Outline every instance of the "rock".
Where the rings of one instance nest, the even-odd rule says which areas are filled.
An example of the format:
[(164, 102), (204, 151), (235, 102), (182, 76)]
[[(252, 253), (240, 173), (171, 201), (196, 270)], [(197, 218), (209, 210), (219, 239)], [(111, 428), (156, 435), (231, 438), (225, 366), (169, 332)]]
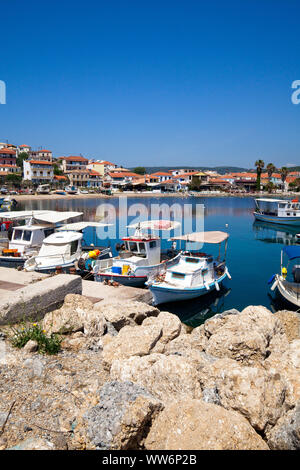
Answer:
[(42, 323), (43, 329), (45, 329), (48, 334), (55, 333), (67, 333), (79, 331), (84, 329), (84, 323), (94, 306), (90, 300), (83, 296), (74, 294), (68, 294), (65, 298), (64, 304), (60, 309), (47, 313), (44, 318)]
[(26, 344), (23, 349), (24, 351), (30, 353), (34, 352), (38, 350), (38, 344), (37, 342), (33, 340), (29, 340)]
[(95, 307), (99, 312), (103, 314), (106, 320), (119, 332), (124, 326), (129, 325), (133, 326), (136, 325), (141, 325), (144, 320), (148, 317), (152, 316), (156, 316), (159, 314), (159, 310), (155, 307), (149, 305), (145, 303), (136, 301), (124, 302), (112, 301), (108, 301), (100, 304), (99, 306)]
[(261, 437), (257, 434), (244, 417), (233, 411), (229, 411), (219, 406), (210, 403), (206, 403), (201, 400), (190, 400), (179, 400), (175, 402), (167, 404), (164, 410), (158, 415), (153, 424), (145, 441), (145, 448), (149, 450), (263, 450), (267, 450), (268, 447)]
[(112, 380), (126, 381), (130, 381), (144, 387), (155, 396), (164, 402), (171, 400), (190, 398), (201, 398), (201, 390), (198, 378), (197, 369), (189, 359), (178, 356), (165, 356), (161, 354), (153, 354), (143, 357), (133, 357), (123, 360), (114, 360), (112, 364), (110, 373)]
[(273, 426), (280, 417), (286, 411), (285, 396), (287, 387), (284, 380), (278, 372), (273, 372), (267, 371), (260, 367), (251, 366), (243, 366), (239, 363), (231, 359), (219, 359), (219, 360), (203, 368), (200, 372), (200, 381), (202, 389), (205, 390), (205, 401), (218, 403), (225, 408), (237, 411), (249, 421), (252, 427), (258, 431), (263, 431), (267, 426)]
[(182, 324), (178, 317), (168, 312), (162, 312), (156, 317), (149, 317), (144, 320), (142, 324), (143, 326), (152, 325), (157, 325), (162, 328), (162, 335), (161, 337), (153, 349), (153, 352), (163, 353), (165, 349), (167, 343), (179, 336), (181, 332)]
[(206, 348), (206, 352), (219, 358), (228, 357), (249, 365), (258, 362), (262, 362), (273, 351), (280, 349), (283, 351), (287, 346), (287, 339), (280, 321), (267, 309), (261, 306), (250, 306), (243, 310), (240, 314), (234, 315), (229, 315), (214, 321), (213, 319), (204, 325), (206, 333), (209, 336)]
[(83, 336), (84, 337), (73, 337), (71, 338), (67, 337), (62, 341), (61, 346), (62, 349), (73, 351), (78, 351), (81, 349), (88, 347), (87, 339)]
[(23, 441), (13, 447), (12, 447), (7, 450), (54, 450), (54, 444), (49, 441), (45, 439), (39, 438), (30, 438)]
[(175, 355), (184, 357), (193, 362), (197, 369), (203, 367), (209, 363), (214, 362), (212, 361), (218, 360), (212, 356), (210, 356), (203, 351), (201, 347), (199, 348), (195, 347), (195, 343), (198, 344), (198, 336), (193, 336), (190, 334), (182, 334), (176, 338), (172, 341), (167, 344), (164, 351), (164, 355)]
[(290, 342), (294, 340), (295, 339), (299, 339), (300, 337), (300, 314), (296, 312), (284, 310), (280, 311), (279, 311), (274, 314), (276, 318), (278, 318), (281, 323), (283, 327), (287, 337)]
[(269, 447), (274, 450), (300, 450), (300, 401), (297, 406), (282, 417), (280, 419), (267, 435)]
[(157, 325), (151, 325), (147, 326), (126, 326), (119, 332), (117, 336), (113, 337), (107, 342), (104, 344), (102, 357), (104, 366), (107, 370), (110, 368), (112, 362), (116, 359), (125, 359), (131, 356), (144, 356), (150, 353), (162, 335), (162, 328)]
[(23, 367), (29, 369), (29, 373), (31, 377), (35, 377), (33, 376), (39, 377), (42, 375), (44, 367), (42, 362), (37, 358), (31, 359), (32, 358), (25, 360), (23, 364)]
[(162, 403), (151, 395), (147, 390), (130, 382), (123, 383), (114, 381), (105, 384), (100, 391), (100, 399), (99, 404), (86, 411), (74, 432), (80, 435), (81, 442), (86, 437), (86, 447), (104, 450), (138, 449), (154, 418), (163, 408)]

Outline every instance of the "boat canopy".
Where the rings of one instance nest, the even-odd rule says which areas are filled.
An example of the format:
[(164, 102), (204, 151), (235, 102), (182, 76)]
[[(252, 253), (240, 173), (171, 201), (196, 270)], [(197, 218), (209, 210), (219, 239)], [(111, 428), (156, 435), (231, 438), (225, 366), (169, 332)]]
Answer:
[(69, 232), (56, 232), (50, 235), (46, 238), (43, 241), (43, 245), (47, 244), (54, 245), (68, 244), (74, 241), (79, 240), (82, 238), (82, 234), (75, 232), (67, 231)]
[(205, 243), (214, 244), (218, 244), (228, 239), (229, 235), (228, 233), (219, 231), (208, 231), (206, 232), (197, 232), (183, 235), (175, 237), (172, 237), (171, 240), (183, 240), (187, 242)]
[(112, 226), (114, 224), (110, 224), (98, 222), (78, 222), (76, 223), (72, 223), (64, 225), (58, 228), (58, 231), (79, 231), (83, 230), (88, 227), (100, 227), (100, 228), (108, 226)]
[(285, 248), (284, 246), (283, 252), (288, 256), (289, 260), (292, 260), (299, 257), (300, 259), (300, 246), (286, 246)]
[(136, 224), (133, 224), (126, 227), (129, 228), (133, 228), (147, 230), (172, 230), (181, 226), (181, 223), (177, 221), (163, 220), (151, 220), (149, 221), (143, 221)]
[(45, 222), (54, 224), (75, 217), (77, 217), (83, 214), (82, 212), (74, 212), (66, 211), (68, 212), (50, 211), (45, 211), (34, 210), (30, 211), (18, 211), (4, 212), (0, 214), (0, 217), (12, 220), (23, 219), (31, 217), (38, 220)]

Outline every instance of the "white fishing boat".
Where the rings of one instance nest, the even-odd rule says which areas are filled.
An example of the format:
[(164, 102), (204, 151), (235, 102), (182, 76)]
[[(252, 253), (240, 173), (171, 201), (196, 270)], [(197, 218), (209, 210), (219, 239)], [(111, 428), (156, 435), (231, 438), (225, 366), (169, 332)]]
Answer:
[(261, 221), (270, 222), (277, 224), (292, 225), (300, 225), (300, 203), (298, 199), (287, 200), (279, 199), (261, 198), (255, 200), (256, 206), (256, 210), (254, 211), (254, 215), (256, 219)]
[[(188, 243), (213, 244), (219, 244), (219, 255), (215, 258), (211, 255), (204, 252), (182, 251), (174, 264), (162, 271), (157, 275), (151, 276), (146, 283), (151, 291), (154, 305), (170, 302), (193, 299), (199, 297), (215, 290), (219, 291), (221, 284), (226, 277), (231, 278), (225, 261), (226, 257), (228, 234), (224, 232), (215, 231), (209, 232), (201, 232), (183, 235), (178, 237), (174, 237), (170, 240), (179, 240)], [(223, 261), (221, 259), (221, 242), (225, 242), (225, 249)]]
[(65, 192), (68, 194), (78, 194), (78, 189), (74, 186), (68, 185), (70, 186), (66, 186), (65, 188)]
[(8, 220), (15, 222), (25, 221), (25, 225), (16, 225), (12, 228), (10, 240), (3, 244), (0, 250), (0, 266), (7, 267), (23, 267), (26, 260), (37, 254), (42, 244), (43, 240), (54, 232), (60, 222), (66, 221), (83, 215), (79, 212), (37, 211), (18, 211), (3, 213), (0, 214), (0, 218), (4, 220)]
[(49, 184), (41, 184), (43, 185), (39, 185), (37, 189), (37, 193), (40, 194), (48, 194), (50, 193), (50, 189), (51, 189)]
[(88, 271), (86, 264), (89, 260), (94, 261), (99, 258), (109, 258), (111, 254), (110, 249), (106, 247), (101, 251), (96, 249), (87, 253), (82, 246), (83, 230), (88, 227), (103, 227), (109, 224), (93, 222), (77, 222), (59, 227), (56, 232), (44, 239), (41, 247), (38, 253), (27, 260), (24, 265), (25, 271), (34, 271), (46, 273), (51, 273), (61, 268), (62, 272), (69, 272), (70, 268), (75, 268), (79, 274), (83, 274)]
[[(273, 283), (271, 289), (273, 291), (277, 289), (280, 295), (295, 306), (300, 307), (300, 246), (285, 246), (281, 252), (281, 267), (280, 274), (274, 274), (268, 282), (269, 284)], [(284, 266), (285, 259), (287, 259), (287, 264), (288, 265)]]
[(179, 255), (172, 247), (164, 253), (161, 249), (161, 238), (152, 232), (159, 231), (172, 230), (180, 226), (180, 222), (165, 220), (156, 220), (143, 222), (127, 227), (130, 228), (135, 228), (135, 235), (122, 238), (123, 247), (119, 247), (119, 255), (109, 260), (98, 260), (93, 267), (94, 281), (101, 282), (110, 280), (124, 285), (138, 287), (144, 285), (148, 277), (152, 273), (156, 273), (160, 272), (162, 266), (169, 266), (174, 263)]

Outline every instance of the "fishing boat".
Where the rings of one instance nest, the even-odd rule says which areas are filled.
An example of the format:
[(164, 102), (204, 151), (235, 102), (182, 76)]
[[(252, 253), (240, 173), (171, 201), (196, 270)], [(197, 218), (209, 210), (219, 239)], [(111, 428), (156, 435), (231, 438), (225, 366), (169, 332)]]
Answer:
[(78, 189), (74, 186), (66, 186), (65, 188), (65, 192), (68, 194), (78, 194)]
[[(186, 243), (219, 244), (219, 253), (217, 258), (204, 252), (198, 252), (187, 250), (181, 252), (173, 265), (163, 270), (157, 275), (151, 276), (146, 283), (151, 291), (154, 305), (170, 302), (193, 299), (199, 297), (215, 290), (219, 291), (221, 284), (227, 277), (231, 279), (226, 263), (227, 240), (229, 236), (227, 233), (218, 231), (211, 231), (207, 232), (201, 232), (183, 235), (178, 237), (174, 237), (170, 240), (178, 241), (182, 241)], [(221, 261), (221, 242), (225, 242), (224, 258)]]
[(172, 247), (164, 252), (161, 249), (161, 238), (153, 233), (156, 231), (170, 231), (180, 226), (180, 222), (165, 220), (156, 220), (152, 221), (146, 221), (136, 224), (128, 226), (128, 228), (135, 228), (135, 232), (133, 236), (129, 236), (122, 239), (123, 245), (116, 247), (120, 255), (109, 260), (97, 261), (93, 268), (94, 280), (97, 282), (112, 281), (117, 282), (123, 285), (137, 287), (143, 286), (151, 273), (159, 273), (162, 266), (169, 266), (174, 263), (179, 255)]
[[(300, 308), (300, 246), (287, 246), (282, 249), (281, 254), (281, 267), (280, 274), (274, 274), (268, 282), (270, 284), (272, 284), (271, 289), (273, 291), (277, 290), (281, 296), (294, 305)], [(287, 259), (287, 264), (288, 265), (284, 266), (285, 259)]]
[(277, 224), (292, 225), (300, 225), (300, 203), (298, 199), (287, 200), (279, 199), (260, 198), (255, 200), (256, 206), (256, 210), (254, 211), (254, 215), (256, 219), (261, 221), (270, 222)]
[(17, 211), (1, 213), (0, 218), (4, 220), (9, 220), (12, 222), (17, 223), (25, 221), (25, 225), (15, 225), (10, 228), (9, 238), (4, 242), (0, 248), (0, 266), (5, 267), (15, 267), (13, 268), (23, 267), (26, 260), (38, 253), (44, 239), (53, 233), (57, 227), (59, 223), (75, 218), (83, 214), (79, 212), (37, 211)]
[(94, 226), (101, 227), (109, 225), (95, 222), (80, 222), (72, 224), (66, 225), (58, 228), (56, 232), (52, 234), (43, 240), (41, 247), (38, 253), (27, 260), (24, 265), (25, 271), (35, 271), (45, 273), (51, 273), (59, 269), (63, 272), (69, 272), (71, 268), (75, 268), (78, 274), (86, 275), (90, 270), (88, 266), (89, 262), (98, 259), (105, 259), (111, 256), (109, 248), (105, 248), (101, 251), (97, 249), (88, 252), (83, 249), (82, 243), (83, 235), (82, 230), (88, 226)]
[(37, 189), (37, 193), (40, 194), (49, 194), (50, 192), (50, 185), (48, 184), (41, 184), (43, 185), (39, 185)]

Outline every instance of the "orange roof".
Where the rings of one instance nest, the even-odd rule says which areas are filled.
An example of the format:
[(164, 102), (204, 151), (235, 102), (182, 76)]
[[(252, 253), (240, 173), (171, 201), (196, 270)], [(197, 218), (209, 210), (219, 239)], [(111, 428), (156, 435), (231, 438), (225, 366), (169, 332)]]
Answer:
[(299, 177), (295, 176), (287, 176), (286, 181), (286, 182), (291, 183), (289, 182), (293, 182), (297, 179), (299, 179)]
[(42, 149), (44, 150), (38, 150), (38, 153), (43, 153), (47, 152), (48, 153), (53, 153), (49, 150)]
[(54, 179), (61, 180), (67, 180), (67, 177), (62, 175), (56, 175), (55, 174)]
[(61, 157), (61, 159), (69, 161), (77, 161), (88, 162), (88, 159), (85, 158), (80, 156), (70, 156), (68, 157)]
[(11, 149), (2, 148), (1, 150), (0, 148), (0, 154), (6, 154), (15, 155), (16, 153), (16, 151)]
[(30, 146), (29, 145), (25, 145), (23, 144), (18, 147), (23, 147), (30, 148)]
[(17, 165), (4, 164), (0, 164), (0, 168), (5, 168), (3, 167), (8, 168), (17, 168)]
[(51, 162), (45, 161), (33, 160), (29, 160), (27, 161), (31, 164), (35, 164), (44, 165), (52, 166), (54, 164)]
[(110, 172), (108, 173), (112, 178), (116, 177), (115, 178), (129, 177), (138, 177), (142, 176), (134, 173), (128, 172)]
[(173, 175), (169, 172), (157, 172), (150, 175), (151, 176), (171, 176)]
[(89, 170), (89, 174), (91, 175), (98, 176), (103, 176), (101, 174), (93, 170)]

